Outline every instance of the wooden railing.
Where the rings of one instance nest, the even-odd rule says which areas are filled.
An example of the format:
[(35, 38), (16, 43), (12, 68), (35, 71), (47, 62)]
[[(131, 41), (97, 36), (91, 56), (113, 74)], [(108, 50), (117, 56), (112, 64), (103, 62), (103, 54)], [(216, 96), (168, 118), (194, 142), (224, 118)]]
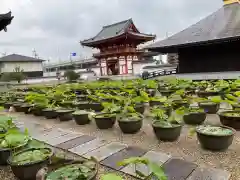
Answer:
[(176, 74), (176, 69), (178, 68), (170, 68), (168, 69), (162, 69), (151, 72), (143, 72), (142, 75), (142, 79), (149, 79), (157, 77), (169, 75), (174, 74)]

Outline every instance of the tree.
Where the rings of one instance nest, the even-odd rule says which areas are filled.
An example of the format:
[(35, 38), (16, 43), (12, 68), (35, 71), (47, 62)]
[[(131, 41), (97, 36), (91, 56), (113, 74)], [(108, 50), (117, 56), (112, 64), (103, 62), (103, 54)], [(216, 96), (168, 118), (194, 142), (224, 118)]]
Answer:
[(27, 77), (24, 75), (24, 73), (23, 69), (20, 69), (19, 65), (17, 68), (16, 66), (12, 73), (10, 73), (10, 79), (13, 80), (17, 81), (19, 83)]
[(65, 70), (64, 77), (65, 77), (69, 80), (67, 81), (74, 81), (78, 79), (80, 77), (78, 73), (77, 73), (73, 70), (67, 70), (66, 72)]

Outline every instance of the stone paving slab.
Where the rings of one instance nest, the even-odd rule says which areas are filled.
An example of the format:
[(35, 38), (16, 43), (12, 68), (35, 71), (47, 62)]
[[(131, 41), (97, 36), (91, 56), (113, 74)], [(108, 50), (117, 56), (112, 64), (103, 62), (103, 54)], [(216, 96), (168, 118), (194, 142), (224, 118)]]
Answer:
[(132, 157), (139, 157), (144, 155), (147, 151), (138, 147), (128, 147), (112, 155), (100, 162), (101, 164), (111, 168), (115, 170), (119, 170), (125, 167), (121, 166), (120, 166), (117, 164), (125, 159)]
[[(108, 144), (107, 140), (100, 139), (85, 135), (81, 134), (82, 133), (77, 134), (71, 131), (67, 131), (63, 129), (47, 127), (40, 125), (42, 124), (19, 122), (19, 121), (15, 124), (24, 131), (24, 127), (28, 128), (30, 134), (38, 140), (43, 141), (50, 144), (64, 149), (68, 149), (69, 151), (77, 154), (87, 158), (93, 156), (100, 160), (101, 164), (116, 170), (135, 176), (134, 170), (132, 166), (120, 167), (117, 164), (125, 159), (132, 157), (144, 157), (163, 166), (164, 170), (168, 177), (168, 180), (229, 180), (231, 174), (222, 170), (217, 169), (213, 169), (199, 168), (196, 164), (179, 159), (170, 159), (169, 160), (170, 156), (166, 154), (158, 152), (145, 150), (138, 147), (126, 147), (128, 146), (117, 142)], [(150, 173), (148, 169), (144, 166), (137, 166), (137, 170), (141, 171), (142, 173), (146, 174)]]
[(163, 168), (168, 178), (168, 180), (185, 180), (197, 167), (197, 165), (193, 163), (185, 161), (186, 160), (176, 159), (171, 159), (164, 164), (163, 163)]
[(97, 138), (84, 144), (78, 146), (71, 149), (69, 149), (69, 151), (79, 155), (83, 155), (89, 152), (99, 148), (99, 147), (103, 146), (107, 144), (107, 141), (102, 139)]
[(82, 136), (82, 134), (77, 134), (69, 133), (71, 134), (66, 134), (62, 136), (59, 136), (50, 140), (47, 141), (47, 143), (53, 146), (55, 146), (62, 143), (67, 142), (80, 136)]
[(116, 142), (112, 142), (114, 143), (111, 143), (97, 149), (86, 154), (84, 154), (84, 157), (91, 159), (89, 158), (94, 157), (99, 161), (101, 161), (110, 156), (126, 148), (127, 146), (127, 145), (120, 143)]
[[(86, 143), (95, 139), (96, 138), (91, 136), (85, 135), (82, 134), (75, 138), (72, 138), (71, 140), (60, 143), (56, 146), (59, 148), (64, 149), (66, 150), (71, 149), (75, 147)], [(63, 138), (64, 138), (64, 136), (60, 137)]]
[(68, 132), (63, 131), (59, 129), (53, 129), (50, 131), (48, 131), (41, 135), (37, 137), (36, 138), (41, 141), (45, 141), (50, 140), (56, 137), (62, 136), (66, 134), (68, 134)]
[(209, 168), (200, 168), (200, 167), (196, 169), (187, 179), (188, 180), (229, 180), (231, 175), (230, 174), (229, 172), (217, 169)]
[[(148, 151), (142, 158), (145, 158), (151, 161), (152, 162), (154, 162), (161, 166), (163, 164), (171, 158), (171, 156), (167, 154), (159, 152), (152, 151)], [(120, 170), (121, 171), (127, 174), (129, 174), (136, 177), (135, 168), (133, 165), (129, 165)], [(150, 175), (151, 173), (147, 166), (140, 164), (139, 163), (136, 167), (136, 171), (137, 170), (141, 172), (146, 175)]]

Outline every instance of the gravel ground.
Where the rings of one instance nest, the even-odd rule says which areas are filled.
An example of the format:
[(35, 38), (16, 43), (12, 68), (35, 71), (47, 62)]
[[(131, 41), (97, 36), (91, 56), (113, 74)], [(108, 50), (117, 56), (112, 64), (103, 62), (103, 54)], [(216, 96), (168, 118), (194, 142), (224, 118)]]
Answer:
[[(240, 178), (240, 132), (237, 132), (233, 143), (226, 152), (214, 152), (208, 151), (201, 149), (195, 136), (189, 136), (188, 132), (190, 127), (185, 126), (178, 141), (174, 142), (159, 142), (154, 136), (151, 125), (151, 121), (146, 119), (143, 126), (142, 130), (138, 133), (134, 135), (124, 135), (116, 124), (114, 128), (110, 130), (98, 130), (94, 122), (89, 125), (79, 126), (73, 121), (61, 123), (57, 120), (46, 120), (43, 118), (37, 118), (31, 115), (26, 116), (20, 114), (21, 120), (27, 121), (31, 120), (43, 124), (51, 126), (57, 126), (57, 127), (70, 129), (76, 132), (80, 132), (89, 135), (102, 138), (111, 141), (116, 141), (131, 145), (139, 146), (151, 150), (163, 152), (168, 153), (175, 157), (182, 158), (189, 161), (194, 162), (202, 167), (207, 167), (218, 168), (226, 170), (232, 173), (231, 180), (239, 180)], [(208, 115), (206, 123), (211, 124), (221, 124), (217, 115)]]

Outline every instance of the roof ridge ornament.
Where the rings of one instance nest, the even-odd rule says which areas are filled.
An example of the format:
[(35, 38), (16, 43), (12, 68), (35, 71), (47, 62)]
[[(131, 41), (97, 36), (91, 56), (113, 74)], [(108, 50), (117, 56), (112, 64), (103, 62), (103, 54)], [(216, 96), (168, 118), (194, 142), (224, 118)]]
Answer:
[(235, 3), (240, 3), (240, 0), (223, 0), (225, 6), (226, 5), (227, 5)]

